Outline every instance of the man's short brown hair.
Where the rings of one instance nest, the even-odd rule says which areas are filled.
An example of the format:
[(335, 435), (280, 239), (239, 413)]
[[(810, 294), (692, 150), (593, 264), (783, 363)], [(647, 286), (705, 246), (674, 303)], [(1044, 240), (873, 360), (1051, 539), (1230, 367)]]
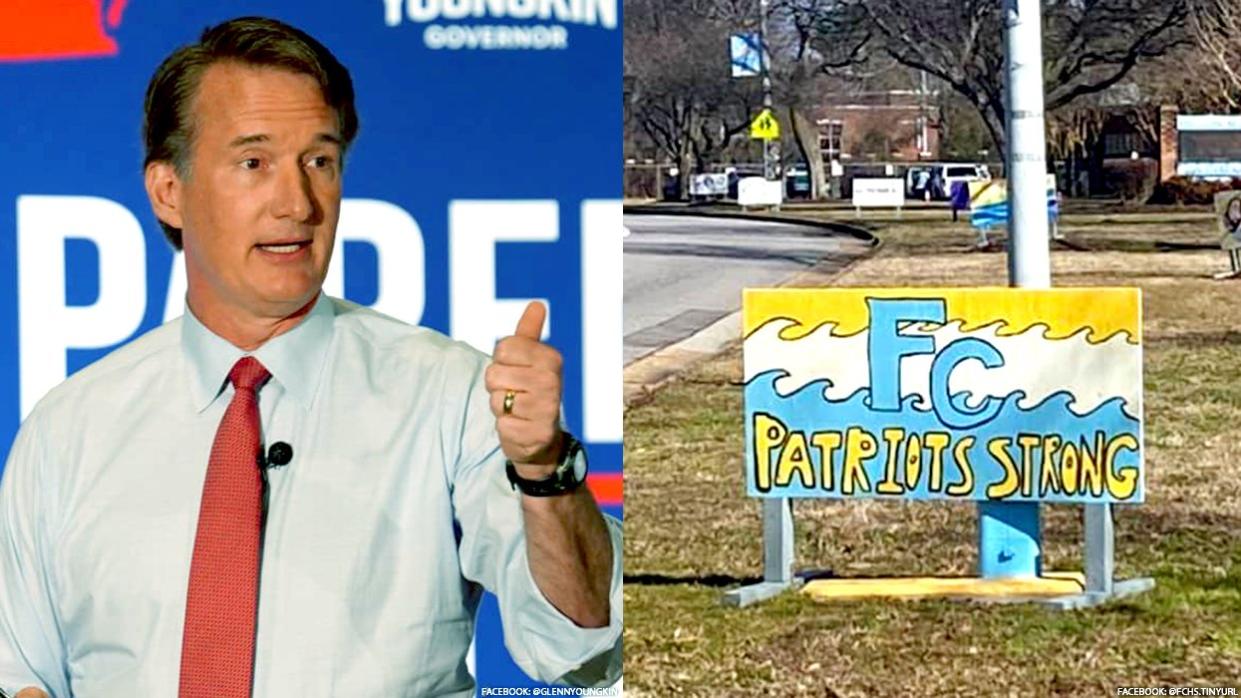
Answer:
[[(319, 83), (326, 104), (336, 110), (343, 149), (347, 149), (357, 134), (358, 124), (352, 81), (347, 70), (326, 47), (304, 32), (280, 21), (259, 17), (240, 17), (205, 29), (197, 43), (178, 48), (162, 62), (150, 81), (145, 96), (143, 130), (145, 149), (144, 168), (152, 162), (170, 162), (182, 178), (189, 176), (191, 147), (194, 134), (192, 108), (203, 74), (210, 65), (225, 61), (234, 61), (257, 67), (273, 67), (311, 76)], [(160, 220), (160, 225), (176, 250), (182, 249), (182, 231)]]

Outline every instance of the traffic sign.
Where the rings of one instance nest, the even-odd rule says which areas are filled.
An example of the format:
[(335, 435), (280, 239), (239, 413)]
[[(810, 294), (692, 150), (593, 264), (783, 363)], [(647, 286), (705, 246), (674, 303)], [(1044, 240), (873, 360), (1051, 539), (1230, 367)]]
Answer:
[(780, 130), (778, 121), (769, 108), (764, 108), (755, 118), (752, 122), (750, 128), (750, 136), (755, 139), (772, 140), (780, 138)]

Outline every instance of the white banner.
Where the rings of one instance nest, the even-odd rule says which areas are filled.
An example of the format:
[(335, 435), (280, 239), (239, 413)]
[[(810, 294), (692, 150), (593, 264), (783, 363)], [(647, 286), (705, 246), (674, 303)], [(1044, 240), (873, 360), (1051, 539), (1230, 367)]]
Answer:
[(690, 194), (693, 196), (726, 196), (728, 193), (728, 174), (698, 174), (691, 177)]
[(861, 178), (853, 180), (852, 189), (852, 202), (854, 207), (903, 207), (905, 202), (904, 181), (899, 178), (876, 178), (872, 179)]
[(769, 181), (761, 177), (748, 177), (740, 180), (738, 186), (738, 203), (742, 206), (772, 206), (779, 205), (783, 199), (783, 181)]

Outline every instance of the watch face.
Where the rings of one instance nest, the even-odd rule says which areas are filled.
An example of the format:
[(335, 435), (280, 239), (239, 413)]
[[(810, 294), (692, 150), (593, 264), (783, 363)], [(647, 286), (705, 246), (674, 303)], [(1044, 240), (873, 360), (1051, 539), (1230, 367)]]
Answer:
[(508, 479), (514, 489), (520, 489), (524, 495), (539, 497), (555, 496), (571, 492), (584, 483), (588, 469), (586, 455), (580, 443), (570, 435), (566, 433), (568, 439), (565, 452), (559, 465), (550, 477), (534, 480), (527, 480), (520, 476), (511, 460), (506, 461), (505, 471)]
[(587, 473), (587, 463), (585, 451), (579, 447), (572, 456), (573, 460), (572, 466), (573, 470), (573, 474), (576, 481), (581, 482), (585, 480)]
[(567, 474), (571, 473), (574, 482), (579, 483), (584, 482), (587, 472), (587, 465), (586, 454), (579, 441), (573, 439), (569, 446), (563, 463), (559, 472)]

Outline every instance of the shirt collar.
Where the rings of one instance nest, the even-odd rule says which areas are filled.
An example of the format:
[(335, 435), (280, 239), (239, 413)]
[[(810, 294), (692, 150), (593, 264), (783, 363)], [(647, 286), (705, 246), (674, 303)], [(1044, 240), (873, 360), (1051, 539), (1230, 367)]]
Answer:
[(316, 395), (333, 330), (333, 312), (331, 300), (321, 292), (314, 306), (304, 319), (294, 328), (271, 339), (252, 352), (246, 352), (211, 331), (197, 319), (187, 305), (182, 324), (182, 343), (189, 368), (188, 375), (194, 408), (199, 412), (205, 410), (223, 390), (229, 372), (238, 359), (248, 354), (258, 359), (287, 392), (306, 408), (310, 407)]

